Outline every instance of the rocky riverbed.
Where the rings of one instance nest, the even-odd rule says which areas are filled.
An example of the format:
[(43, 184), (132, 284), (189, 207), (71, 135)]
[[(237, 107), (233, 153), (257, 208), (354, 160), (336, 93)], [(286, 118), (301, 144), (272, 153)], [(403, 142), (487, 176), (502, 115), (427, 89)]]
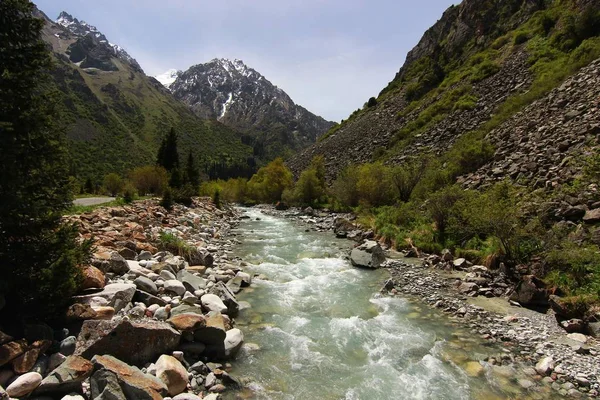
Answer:
[(72, 299), (72, 306), (67, 310), (63, 329), (56, 331), (44, 324), (31, 324), (25, 327), (23, 337), (11, 337), (8, 331), (0, 334), (0, 397), (47, 399), (175, 399), (180, 400), (217, 399), (222, 391), (241, 386), (238, 380), (227, 372), (230, 366), (227, 361), (234, 357), (243, 344), (243, 332), (235, 327), (235, 318), (240, 307), (234, 295), (251, 283), (251, 277), (242, 271), (241, 262), (230, 259), (229, 252), (235, 241), (228, 233), (239, 222), (239, 215), (232, 209), (219, 210), (208, 200), (195, 200), (192, 208), (177, 205), (170, 212), (159, 206), (155, 200), (142, 201), (123, 207), (101, 208), (93, 212), (66, 218), (79, 224), (82, 238), (95, 240), (95, 250), (91, 264), (83, 268), (84, 280), (79, 294)]
[[(426, 259), (405, 258), (403, 254), (387, 250), (388, 259), (380, 265), (389, 271), (391, 277), (381, 285), (383, 294), (408, 298), (450, 315), (456, 325), (469, 330), (473, 336), (490, 342), (498, 351), (482, 357), (479, 363), (483, 371), (501, 370), (507, 368), (520, 371), (514, 375), (516, 383), (522, 388), (533, 393), (540, 392), (549, 386), (557, 395), (575, 398), (600, 396), (600, 344), (596, 338), (582, 333), (570, 333), (558, 324), (554, 311), (538, 312), (520, 306), (517, 302), (509, 300), (508, 295), (514, 292), (511, 283), (498, 271), (491, 271), (483, 266), (470, 265), (463, 259), (455, 259), (448, 253), (444, 260), (431, 257)], [(373, 232), (361, 230), (352, 223), (353, 216), (349, 214), (337, 214), (318, 211), (293, 209), (281, 211), (265, 207), (264, 212), (292, 219), (312, 230), (333, 231), (339, 237), (347, 237), (357, 242), (357, 249), (373, 247), (362, 241), (374, 238)], [(454, 268), (439, 268), (451, 264)]]

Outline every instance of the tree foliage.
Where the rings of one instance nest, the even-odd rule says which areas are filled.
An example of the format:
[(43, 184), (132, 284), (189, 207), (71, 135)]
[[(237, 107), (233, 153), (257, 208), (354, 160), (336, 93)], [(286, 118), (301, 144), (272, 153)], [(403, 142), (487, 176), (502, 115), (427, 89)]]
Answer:
[(179, 167), (179, 158), (177, 146), (177, 136), (174, 129), (172, 127), (166, 137), (164, 137), (159, 148), (157, 159), (157, 164), (165, 168), (169, 173), (174, 169)]
[(282, 193), (286, 188), (290, 188), (293, 184), (293, 176), (291, 172), (285, 165), (282, 158), (277, 158), (264, 167), (260, 168), (258, 172), (252, 177), (248, 184), (250, 195), (259, 201), (269, 203), (274, 203), (281, 200)]
[(161, 195), (168, 184), (168, 180), (169, 180), (167, 171), (163, 167), (157, 166), (146, 166), (142, 167), (136, 168), (130, 172), (129, 177), (135, 187), (140, 195), (146, 195), (150, 194), (155, 195)]
[(89, 258), (90, 242), (78, 243), (76, 226), (61, 223), (61, 215), (71, 204), (64, 132), (54, 123), (57, 121), (54, 96), (47, 89), (48, 71), (51, 67), (51, 59), (45, 44), (40, 37), (44, 22), (32, 16), (34, 5), (27, 0), (2, 0), (0, 4), (0, 154), (0, 197), (0, 265), (3, 277), (0, 288), (8, 303), (4, 309), (11, 313), (10, 319), (32, 317), (47, 319), (59, 311), (76, 291), (80, 277), (79, 265)]

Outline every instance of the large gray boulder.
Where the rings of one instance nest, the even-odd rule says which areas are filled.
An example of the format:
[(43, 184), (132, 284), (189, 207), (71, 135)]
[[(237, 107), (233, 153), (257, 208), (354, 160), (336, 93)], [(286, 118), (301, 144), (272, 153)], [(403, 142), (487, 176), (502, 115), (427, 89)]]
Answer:
[(92, 304), (97, 297), (105, 299), (108, 303), (107, 305), (114, 308), (116, 313), (119, 311), (131, 302), (136, 291), (136, 285), (133, 284), (117, 283), (106, 285), (101, 291), (89, 292), (85, 294), (72, 297), (74, 303), (87, 304)]
[(177, 274), (177, 278), (185, 287), (188, 291), (193, 292), (197, 290), (205, 289), (207, 284), (205, 279), (195, 275), (185, 270), (180, 270)]
[(242, 332), (240, 329), (234, 328), (226, 332), (226, 336), (224, 342), (224, 346), (225, 356), (228, 358), (233, 358), (237, 353), (243, 345), (244, 337)]
[(352, 265), (356, 267), (377, 269), (386, 259), (384, 251), (378, 243), (374, 241), (365, 241), (363, 244), (353, 249), (350, 256)]
[[(167, 393), (167, 388), (161, 380), (149, 374), (145, 374), (137, 368), (129, 365), (111, 356), (103, 356), (97, 355), (92, 360), (96, 372), (92, 375), (91, 382), (92, 399), (119, 399), (124, 398), (128, 399), (151, 400), (164, 398)], [(99, 397), (103, 392), (105, 396)]]
[(67, 394), (74, 391), (77, 391), (83, 381), (91, 375), (93, 370), (93, 366), (91, 362), (79, 356), (69, 356), (63, 363), (50, 373), (47, 377), (43, 379), (40, 385), (36, 390), (35, 394)]
[(168, 323), (151, 320), (130, 321), (122, 318), (122, 320), (99, 321), (89, 320), (84, 322), (78, 338), (77, 348), (75, 354), (90, 359), (97, 354), (112, 355), (125, 362), (135, 365), (143, 365), (149, 362), (153, 362), (160, 355), (176, 349), (180, 341), (180, 333), (173, 328)]

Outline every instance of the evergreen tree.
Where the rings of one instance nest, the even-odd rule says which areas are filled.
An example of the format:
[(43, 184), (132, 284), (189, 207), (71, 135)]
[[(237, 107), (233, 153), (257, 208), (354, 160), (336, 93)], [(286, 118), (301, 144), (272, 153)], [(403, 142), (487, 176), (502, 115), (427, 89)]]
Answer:
[(179, 167), (179, 159), (177, 145), (177, 135), (172, 127), (169, 134), (165, 137), (161, 143), (157, 157), (157, 164), (163, 167), (170, 172), (174, 169)]
[(186, 177), (185, 182), (191, 184), (196, 189), (200, 184), (200, 173), (197, 167), (191, 150), (190, 151), (187, 160), (185, 173)]
[(77, 226), (61, 224), (62, 212), (70, 206), (71, 202), (64, 132), (56, 126), (55, 98), (48, 90), (48, 70), (52, 67), (48, 49), (40, 37), (44, 22), (33, 17), (34, 5), (27, 0), (1, 0), (0, 5), (0, 155), (0, 199), (0, 267), (3, 279), (0, 283), (0, 293), (5, 296), (7, 304), (3, 309), (7, 319), (22, 318), (49, 318), (63, 306), (76, 291), (80, 275), (78, 265), (89, 257), (90, 243), (78, 244), (77, 239)]

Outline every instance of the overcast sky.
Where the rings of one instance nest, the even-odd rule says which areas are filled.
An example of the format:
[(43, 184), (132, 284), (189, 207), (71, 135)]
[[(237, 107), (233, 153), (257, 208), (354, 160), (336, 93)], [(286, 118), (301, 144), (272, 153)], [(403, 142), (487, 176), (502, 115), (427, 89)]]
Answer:
[(295, 102), (330, 120), (339, 121), (364, 104), (370, 96), (375, 96), (392, 79), (403, 63), (407, 52), (416, 45), (425, 30), (438, 20), (445, 9), (458, 1), (442, 0), (181, 0), (33, 0), (53, 20), (63, 10), (97, 27), (110, 41), (123, 47), (137, 60), (148, 75), (157, 75), (171, 68), (184, 70), (192, 65), (218, 58), (240, 59), (288, 93)]

